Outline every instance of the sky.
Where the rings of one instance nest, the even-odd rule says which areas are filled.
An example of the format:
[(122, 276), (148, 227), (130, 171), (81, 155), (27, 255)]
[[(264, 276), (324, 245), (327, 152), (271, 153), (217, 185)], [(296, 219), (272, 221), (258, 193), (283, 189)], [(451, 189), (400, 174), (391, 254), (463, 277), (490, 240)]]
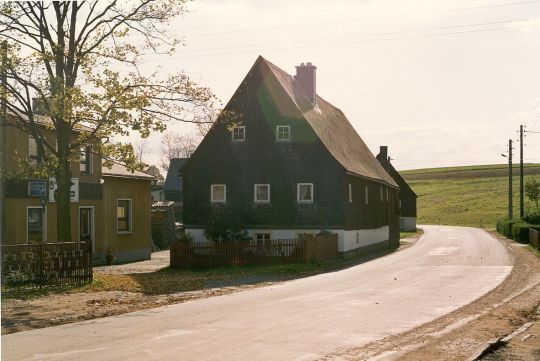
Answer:
[[(170, 23), (169, 31), (186, 42), (173, 56), (153, 55), (145, 58), (143, 65), (169, 72), (183, 71), (200, 84), (209, 87), (225, 105), (260, 54), (293, 76), (297, 64), (310, 61), (317, 66), (317, 94), (342, 110), (375, 156), (381, 145), (387, 145), (394, 165), (398, 170), (451, 166), (505, 163), (509, 139), (519, 140), (519, 125), (525, 125), (524, 162), (540, 162), (540, 132), (540, 114), (540, 1), (514, 0), (360, 1), (276, 0), (270, 1), (236, 0), (197, 0), (188, 4), (189, 12)], [(145, 163), (159, 164), (162, 134), (155, 134), (147, 141)], [(175, 123), (169, 126), (170, 131), (183, 134), (195, 133), (193, 126)], [(514, 163), (519, 163), (519, 143), (514, 142)]]

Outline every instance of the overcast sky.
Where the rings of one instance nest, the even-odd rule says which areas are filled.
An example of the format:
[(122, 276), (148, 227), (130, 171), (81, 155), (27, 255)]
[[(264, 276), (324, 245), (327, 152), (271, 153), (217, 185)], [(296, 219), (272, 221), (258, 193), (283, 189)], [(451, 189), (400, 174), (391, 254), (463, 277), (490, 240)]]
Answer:
[[(540, 132), (540, 1), (499, 0), (411, 1), (306, 1), (198, 0), (188, 5), (190, 12), (171, 24), (170, 30), (178, 36), (184, 36), (186, 44), (172, 56), (153, 56), (144, 61), (149, 67), (160, 66), (167, 71), (184, 71), (198, 82), (211, 88), (225, 105), (257, 57), (261, 55), (294, 76), (295, 65), (309, 61), (317, 66), (317, 93), (343, 111), (373, 153), (377, 155), (379, 145), (387, 145), (394, 164), (398, 170), (433, 167), (502, 163), (507, 161), (499, 155), (506, 151), (509, 137), (517, 141), (519, 125), (524, 124), (527, 130)], [(540, 133), (528, 133), (525, 144), (525, 162), (540, 162)], [(147, 156), (146, 162), (159, 163), (160, 135), (153, 135), (148, 145), (152, 153)], [(170, 126), (171, 130), (183, 133), (195, 132), (190, 126), (178, 124)], [(519, 163), (517, 142), (514, 159)]]

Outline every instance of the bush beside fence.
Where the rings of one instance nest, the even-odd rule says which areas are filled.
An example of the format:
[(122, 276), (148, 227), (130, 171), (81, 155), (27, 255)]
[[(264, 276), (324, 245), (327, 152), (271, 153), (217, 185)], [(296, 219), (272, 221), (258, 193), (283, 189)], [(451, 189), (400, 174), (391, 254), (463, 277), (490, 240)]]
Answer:
[(1, 266), (1, 277), (2, 285), (11, 286), (27, 285), (31, 286), (52, 285), (64, 285), (91, 282), (93, 278), (92, 257), (91, 242), (63, 242), (60, 243), (2, 245)]
[(337, 234), (319, 235), (312, 238), (303, 240), (293, 239), (283, 239), (257, 243), (255, 240), (232, 242), (188, 242), (176, 240), (171, 243), (170, 262), (172, 268), (211, 268), (225, 266), (298, 263), (314, 260), (321, 260), (336, 257), (338, 253), (338, 247)]

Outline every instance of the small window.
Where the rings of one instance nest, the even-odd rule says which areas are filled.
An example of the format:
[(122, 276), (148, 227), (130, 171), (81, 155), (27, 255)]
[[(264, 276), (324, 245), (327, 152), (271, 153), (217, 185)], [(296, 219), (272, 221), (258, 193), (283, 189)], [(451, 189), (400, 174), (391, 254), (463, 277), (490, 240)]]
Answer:
[(380, 200), (383, 201), (384, 201), (383, 192), (383, 187), (384, 186), (380, 185)]
[(44, 216), (44, 209), (41, 207), (27, 207), (27, 243), (42, 243), (44, 240), (44, 227), (45, 223)]
[(290, 141), (290, 126), (288, 125), (278, 125), (277, 128), (276, 133), (276, 137), (277, 141), (282, 142), (286, 142)]
[(369, 194), (368, 187), (367, 185), (365, 188), (365, 204), (367, 205), (369, 202), (369, 196), (368, 198)]
[(214, 203), (222, 203), (226, 202), (226, 185), (222, 184), (215, 184), (211, 185), (211, 202)]
[(234, 126), (232, 129), (232, 141), (238, 142), (242, 142), (245, 141), (245, 126)]
[(86, 146), (81, 149), (80, 164), (80, 173), (84, 175), (90, 175), (91, 173), (91, 148), (90, 146)]
[(131, 204), (131, 200), (127, 199), (118, 199), (117, 202), (117, 232), (132, 232), (131, 210), (132, 210)]
[(313, 201), (313, 183), (298, 183), (297, 186), (297, 199), (298, 203), (312, 203)]
[(350, 203), (354, 202), (352, 200), (352, 184), (348, 184), (348, 191), (349, 201)]
[(266, 203), (270, 202), (270, 185), (268, 184), (255, 184), (254, 187), (254, 201), (258, 203)]
[(389, 189), (387, 186), (386, 191), (386, 201), (390, 200), (389, 199)]
[(305, 240), (309, 240), (314, 238), (315, 234), (311, 232), (307, 232), (303, 231), (305, 232), (298, 232), (296, 235), (298, 240), (302, 241)]
[(34, 137), (33, 136), (29, 136), (28, 141), (28, 159), (29, 165), (34, 167), (38, 165), (38, 164), (41, 160), (39, 155), (37, 143)]
[(262, 250), (264, 246), (264, 249), (269, 250), (271, 249), (271, 234), (269, 233), (256, 233), (256, 242), (257, 250)]

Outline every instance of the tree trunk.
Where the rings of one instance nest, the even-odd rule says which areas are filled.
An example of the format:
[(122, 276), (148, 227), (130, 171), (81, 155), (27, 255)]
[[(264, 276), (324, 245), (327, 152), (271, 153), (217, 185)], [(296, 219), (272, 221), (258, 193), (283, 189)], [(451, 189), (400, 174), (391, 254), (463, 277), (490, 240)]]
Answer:
[(56, 174), (57, 188), (56, 198), (57, 214), (57, 238), (58, 242), (67, 242), (72, 241), (71, 226), (71, 206), (70, 202), (71, 184), (71, 175), (70, 162), (66, 159), (60, 164)]

